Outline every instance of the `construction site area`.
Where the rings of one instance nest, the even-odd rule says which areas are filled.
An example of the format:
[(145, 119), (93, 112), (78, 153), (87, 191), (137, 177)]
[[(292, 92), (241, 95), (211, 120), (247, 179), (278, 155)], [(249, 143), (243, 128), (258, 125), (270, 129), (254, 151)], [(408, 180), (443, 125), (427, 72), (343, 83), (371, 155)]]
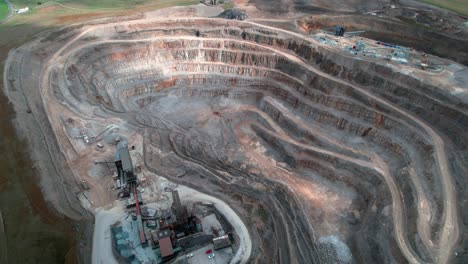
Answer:
[[(42, 192), (53, 207), (73, 218), (82, 217), (79, 208), (83, 207), (95, 216), (91, 263), (458, 263), (467, 259), (466, 232), (468, 217), (463, 209), (468, 159), (468, 76), (466, 45), (454, 45), (460, 56), (421, 46), (417, 41), (405, 42), (385, 32), (378, 34), (355, 17), (358, 12), (327, 15), (273, 13), (266, 1), (232, 1), (234, 9), (221, 8), (224, 1), (184, 7), (171, 7), (134, 16), (106, 18), (79, 23), (44, 33), (11, 51), (5, 64), (4, 89), (18, 114), (17, 127), (36, 145), (31, 151), (42, 174), (53, 173), (41, 180)], [(395, 17), (414, 16), (415, 8), (406, 10), (392, 3), (381, 9), (363, 11), (358, 14), (378, 28), (385, 18), (395, 24)], [(468, 20), (461, 16), (449, 22), (461, 24), (458, 39), (468, 35)], [(449, 28), (446, 22), (443, 33), (454, 42), (454, 26)], [(43, 155), (51, 155), (53, 162), (41, 162)]]
[[(242, 257), (233, 255), (239, 247), (245, 247), (238, 252), (248, 249), (242, 240), (246, 237), (236, 237), (236, 230), (225, 217), (225, 214), (236, 225), (237, 231), (246, 232), (238, 228), (243, 222), (231, 216), (232, 212), (226, 209), (217, 210), (217, 207), (229, 207), (213, 199), (205, 199), (196, 192), (169, 182), (141, 171), (141, 166), (133, 166), (131, 151), (135, 152), (135, 146), (129, 147), (127, 142), (123, 141), (117, 135), (115, 144), (117, 145), (114, 161), (105, 161), (95, 162), (95, 173), (89, 173), (95, 177), (109, 178), (104, 180), (111, 183), (108, 190), (118, 199), (111, 210), (97, 214), (97, 227), (103, 233), (95, 232), (94, 239), (94, 250), (100, 251), (111, 243), (111, 251), (93, 257), (93, 262), (97, 263), (106, 262), (111, 253), (121, 263), (166, 263), (170, 261), (185, 263), (204, 263), (211, 258), (219, 263), (230, 263), (232, 259)], [(90, 188), (86, 180), (82, 180), (82, 186), (85, 191), (81, 193), (82, 203), (92, 210), (95, 198), (89, 198), (87, 194)], [(106, 164), (107, 171), (100, 173), (98, 167)], [(104, 149), (103, 143), (97, 143), (97, 148)], [(114, 168), (110, 169), (109, 164), (115, 164)], [(148, 175), (152, 180), (147, 180)]]

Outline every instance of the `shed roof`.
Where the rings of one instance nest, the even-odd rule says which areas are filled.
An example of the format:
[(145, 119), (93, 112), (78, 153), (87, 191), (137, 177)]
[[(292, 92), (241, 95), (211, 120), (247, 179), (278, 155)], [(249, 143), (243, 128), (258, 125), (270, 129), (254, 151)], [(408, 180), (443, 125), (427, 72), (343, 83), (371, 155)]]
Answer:
[(225, 248), (231, 246), (231, 242), (227, 234), (223, 236), (219, 237), (213, 239), (214, 249), (217, 250)]
[(170, 237), (171, 233), (171, 231), (167, 229), (163, 229), (165, 230), (160, 230), (157, 235), (158, 235), (158, 239), (160, 240), (166, 237)]
[(159, 242), (161, 255), (163, 258), (166, 257), (173, 255), (174, 253), (171, 240), (169, 237), (165, 237), (159, 240)]
[(128, 143), (124, 141), (120, 141), (118, 145), (117, 150), (115, 157), (115, 158), (116, 161), (120, 160), (122, 164), (122, 169), (125, 171), (129, 172), (133, 172), (133, 167), (131, 159), (130, 154), (128, 147)]

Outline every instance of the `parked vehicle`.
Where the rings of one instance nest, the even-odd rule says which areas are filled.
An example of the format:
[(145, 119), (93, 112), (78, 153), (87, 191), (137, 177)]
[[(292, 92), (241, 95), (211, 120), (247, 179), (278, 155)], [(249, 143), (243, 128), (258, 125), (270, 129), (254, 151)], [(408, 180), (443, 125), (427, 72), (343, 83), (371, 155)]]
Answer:
[(81, 184), (84, 190), (89, 190), (89, 186), (87, 182), (84, 180), (83, 181), (82, 179)]

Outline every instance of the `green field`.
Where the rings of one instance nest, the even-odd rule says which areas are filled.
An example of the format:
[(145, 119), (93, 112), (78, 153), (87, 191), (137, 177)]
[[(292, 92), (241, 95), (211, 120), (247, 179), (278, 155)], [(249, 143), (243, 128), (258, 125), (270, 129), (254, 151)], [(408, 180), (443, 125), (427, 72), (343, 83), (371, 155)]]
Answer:
[(0, 20), (4, 19), (7, 15), (8, 15), (9, 11), (7, 4), (2, 0), (0, 0)]
[[(29, 12), (15, 16), (7, 22), (0, 24), (0, 55), (4, 49), (7, 53), (7, 47), (14, 46), (27, 40), (42, 31), (88, 20), (114, 16), (125, 16), (142, 12), (150, 11), (173, 6), (182, 6), (198, 4), (200, 0), (60, 0), (56, 1), (46, 0), (10, 0), (15, 7), (19, 8), (27, 6), (31, 9)], [(3, 0), (0, 0), (0, 3), (4, 4)]]
[(419, 0), (420, 2), (424, 2), (436, 6), (450, 10), (468, 17), (468, 0)]
[(161, 5), (163, 4), (169, 6), (182, 5), (199, 3), (199, 1), (175, 0), (58, 0), (54, 1), (48, 0), (10, 0), (14, 5), (18, 7), (26, 6), (33, 7), (37, 7), (39, 2), (43, 5), (49, 5), (55, 2), (68, 6), (73, 7), (77, 7), (89, 9), (117, 9), (121, 8), (134, 7), (144, 5)]

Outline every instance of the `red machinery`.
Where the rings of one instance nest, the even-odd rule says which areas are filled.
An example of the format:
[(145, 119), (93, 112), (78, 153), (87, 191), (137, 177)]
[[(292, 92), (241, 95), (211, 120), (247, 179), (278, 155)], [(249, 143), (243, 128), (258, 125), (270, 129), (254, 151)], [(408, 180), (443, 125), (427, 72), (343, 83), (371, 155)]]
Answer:
[(144, 231), (141, 214), (139, 204), (137, 189), (136, 185), (133, 185), (133, 192), (135, 201), (136, 209), (137, 220), (139, 236), (140, 238), (140, 242), (142, 245), (146, 244), (146, 240), (145, 236)]

